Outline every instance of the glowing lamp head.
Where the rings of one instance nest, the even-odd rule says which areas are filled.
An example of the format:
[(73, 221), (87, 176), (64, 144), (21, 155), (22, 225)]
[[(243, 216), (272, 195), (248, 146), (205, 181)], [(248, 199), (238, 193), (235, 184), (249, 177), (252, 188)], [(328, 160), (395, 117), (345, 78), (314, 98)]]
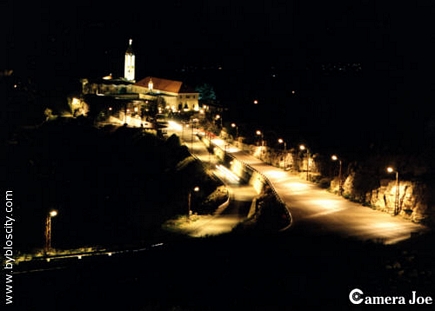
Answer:
[(53, 210), (49, 212), (49, 216), (52, 217), (53, 217), (57, 216), (58, 212), (55, 210)]

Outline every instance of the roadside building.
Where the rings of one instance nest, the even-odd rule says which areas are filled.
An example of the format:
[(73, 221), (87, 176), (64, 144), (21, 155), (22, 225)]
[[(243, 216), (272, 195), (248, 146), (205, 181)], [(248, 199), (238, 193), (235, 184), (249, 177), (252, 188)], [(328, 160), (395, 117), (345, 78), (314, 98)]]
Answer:
[(199, 93), (192, 88), (182, 83), (184, 82), (149, 76), (135, 83), (132, 87), (133, 92), (138, 94), (140, 99), (150, 100), (154, 100), (158, 102), (160, 106), (164, 106), (163, 110), (167, 112), (195, 111), (199, 111)]

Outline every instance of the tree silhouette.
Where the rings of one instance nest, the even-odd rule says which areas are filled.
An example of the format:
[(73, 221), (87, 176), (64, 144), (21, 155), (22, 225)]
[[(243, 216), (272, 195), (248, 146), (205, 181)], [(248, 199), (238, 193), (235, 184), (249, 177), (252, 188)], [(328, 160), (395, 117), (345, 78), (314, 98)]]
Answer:
[(213, 87), (210, 85), (206, 83), (196, 87), (196, 90), (199, 94), (199, 99), (202, 103), (207, 104), (214, 103), (216, 100), (216, 95)]

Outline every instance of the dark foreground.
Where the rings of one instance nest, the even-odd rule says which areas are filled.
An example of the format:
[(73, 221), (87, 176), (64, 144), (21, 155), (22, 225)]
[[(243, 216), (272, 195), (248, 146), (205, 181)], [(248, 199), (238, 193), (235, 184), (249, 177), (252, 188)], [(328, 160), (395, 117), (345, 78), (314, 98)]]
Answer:
[[(38, 268), (52, 267), (56, 269), (14, 275), (14, 310), (200, 310), (287, 310), (308, 309), (314, 307), (334, 307), (338, 309), (353, 309), (359, 306), (350, 303), (349, 294), (352, 289), (359, 288), (367, 295), (378, 296), (410, 296), (413, 290), (420, 295), (435, 297), (435, 255), (432, 250), (433, 238), (429, 236), (419, 237), (415, 240), (401, 245), (389, 246), (338, 239), (334, 237), (304, 236), (303, 232), (291, 231), (280, 235), (258, 236), (236, 236), (232, 235), (203, 239), (173, 241), (143, 252), (112, 256), (46, 263)], [(433, 307), (429, 306), (415, 306), (417, 310)]]

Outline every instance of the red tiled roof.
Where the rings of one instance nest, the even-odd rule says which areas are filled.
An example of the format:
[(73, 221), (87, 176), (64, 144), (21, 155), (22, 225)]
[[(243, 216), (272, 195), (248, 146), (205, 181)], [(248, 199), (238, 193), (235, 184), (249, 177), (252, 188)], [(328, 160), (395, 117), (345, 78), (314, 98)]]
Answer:
[(153, 84), (153, 89), (168, 92), (179, 93), (180, 90), (182, 85), (182, 82), (178, 81), (163, 79), (149, 76), (135, 83), (135, 85), (143, 87), (148, 88), (148, 83), (149, 83), (151, 79)]
[(135, 83), (135, 85), (143, 87), (148, 88), (148, 84), (151, 80), (153, 84), (153, 89), (156, 90), (167, 92), (178, 93), (195, 93), (196, 91), (190, 88), (185, 85), (180, 81), (171, 80), (153, 77), (149, 76)]

